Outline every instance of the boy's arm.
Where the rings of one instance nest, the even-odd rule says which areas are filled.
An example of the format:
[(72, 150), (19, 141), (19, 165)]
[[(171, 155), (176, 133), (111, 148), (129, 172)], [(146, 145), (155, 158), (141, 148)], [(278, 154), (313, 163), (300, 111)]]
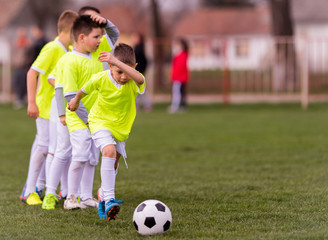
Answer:
[(106, 18), (107, 24), (105, 29), (107, 34), (113, 45), (115, 45), (115, 44), (117, 41), (120, 35), (120, 31), (118, 29), (112, 22), (107, 19)]
[(65, 102), (63, 92), (63, 88), (61, 87), (56, 87), (55, 90), (55, 95), (57, 106), (58, 116), (60, 120), (60, 121), (64, 126), (66, 125), (65, 110)]
[(93, 21), (100, 23), (106, 23), (106, 25), (105, 30), (109, 39), (112, 43), (112, 45), (116, 45), (115, 44), (118, 39), (120, 35), (120, 32), (116, 26), (109, 20), (105, 18), (98, 14), (95, 14), (90, 16), (91, 17)]
[[(83, 104), (83, 103), (79, 101), (77, 104), (76, 108), (71, 108), (74, 110), (71, 110), (69, 104), (67, 108), (72, 111), (76, 111), (75, 112), (80, 119), (87, 125), (88, 125), (88, 116), (89, 114), (87, 110)], [(69, 96), (65, 96), (66, 101), (70, 103), (73, 99), (74, 102), (76, 99), (74, 99), (76, 95), (67, 95)], [(74, 104), (73, 101), (72, 103)]]
[(50, 75), (52, 76), (49, 75), (47, 79), (49, 84), (53, 86), (54, 88), (55, 86), (55, 76)]
[(111, 54), (107, 52), (101, 52), (99, 58), (98, 56), (98, 60), (102, 62), (106, 62), (110, 65), (113, 65), (117, 67), (131, 78), (138, 86), (144, 83), (145, 80), (143, 75), (134, 68), (122, 62), (115, 57)]
[(31, 68), (28, 70), (27, 77), (27, 89), (28, 107), (27, 112), (29, 117), (36, 118), (38, 117), (39, 113), (38, 108), (36, 103), (37, 87), (37, 81), (39, 74), (39, 72), (35, 71), (35, 70)]
[[(82, 98), (86, 96), (87, 94), (82, 91), (82, 89), (80, 89), (76, 95), (72, 98), (70, 100), (68, 104), (68, 109), (71, 111), (76, 111), (78, 109), (79, 105), (80, 102)], [(71, 95), (69, 96), (74, 96), (72, 95)]]
[(82, 102), (80, 104), (81, 99), (87, 95), (87, 93), (83, 92), (83, 89), (80, 89), (76, 95), (69, 95), (65, 97), (67, 102), (68, 102), (68, 106), (67, 108), (72, 111), (75, 111), (79, 118), (87, 125), (88, 125), (88, 114), (89, 114)]

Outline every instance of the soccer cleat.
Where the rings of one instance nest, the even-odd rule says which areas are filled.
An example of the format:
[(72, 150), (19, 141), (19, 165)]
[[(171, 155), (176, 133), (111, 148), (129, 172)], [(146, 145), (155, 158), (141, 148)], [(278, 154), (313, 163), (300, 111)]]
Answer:
[(97, 208), (98, 206), (98, 201), (96, 199), (92, 198), (91, 199), (83, 200), (85, 201), (81, 200), (80, 199), (80, 204), (86, 206), (84, 207)]
[(41, 189), (39, 190), (37, 186), (36, 188), (36, 192), (39, 196), (41, 198), (43, 191), (43, 189)]
[(81, 209), (86, 208), (84, 205), (80, 204), (73, 194), (71, 195), (70, 196), (70, 197), (65, 200), (64, 205), (64, 209), (69, 210), (77, 209), (79, 208)]
[(27, 185), (25, 184), (22, 191), (21, 195), (19, 197), (20, 200), (23, 201), (26, 189)]
[(106, 207), (105, 213), (106, 211), (106, 219), (109, 221), (113, 219), (115, 220), (116, 219), (116, 215), (118, 214), (120, 210), (120, 205), (124, 202), (121, 200), (117, 200), (113, 198), (112, 198), (106, 203), (105, 207)]
[(102, 199), (100, 195), (100, 190), (101, 190), (99, 187), (98, 192), (98, 215), (100, 219), (106, 219), (105, 206), (105, 201), (102, 201)]
[(55, 209), (56, 202), (60, 201), (56, 198), (56, 196), (50, 193), (48, 194), (44, 197), (42, 205), (42, 209), (51, 210)]
[[(26, 183), (23, 188), (22, 192), (19, 198), (20, 200), (25, 201), (23, 200), (27, 186)], [(36, 186), (36, 193), (39, 195), (40, 199), (43, 192), (43, 189), (39, 190), (38, 189)]]
[(34, 192), (30, 194), (26, 197), (24, 197), (20, 200), (23, 202), (29, 205), (38, 205), (42, 204), (42, 201), (39, 196), (36, 192)]

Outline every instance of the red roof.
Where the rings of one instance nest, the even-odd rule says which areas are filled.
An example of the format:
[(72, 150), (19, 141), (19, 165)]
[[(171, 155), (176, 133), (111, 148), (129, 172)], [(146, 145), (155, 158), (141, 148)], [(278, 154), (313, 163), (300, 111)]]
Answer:
[(133, 33), (137, 31), (144, 33), (148, 31), (148, 27), (149, 25), (146, 16), (138, 16), (138, 15), (134, 9), (128, 6), (120, 5), (105, 5), (100, 7), (102, 15), (107, 18), (111, 21), (117, 26), (121, 33), (129, 34)]
[(197, 10), (188, 14), (179, 21), (174, 31), (174, 36), (191, 35), (234, 35), (257, 34), (270, 34), (271, 30), (271, 17), (269, 9), (264, 7), (255, 7), (253, 8), (219, 8), (213, 9), (205, 8)]
[(0, 0), (0, 7), (1, 5), (0, 12), (0, 29), (1, 29), (7, 26), (11, 20), (17, 13), (22, 7), (26, 2), (26, 0), (13, 0), (7, 1), (9, 0)]

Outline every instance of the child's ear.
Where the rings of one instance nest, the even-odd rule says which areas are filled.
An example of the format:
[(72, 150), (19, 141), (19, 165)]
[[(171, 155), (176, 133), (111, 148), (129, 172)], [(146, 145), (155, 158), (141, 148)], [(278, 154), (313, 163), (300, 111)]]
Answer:
[(81, 33), (80, 35), (79, 33), (78, 39), (79, 41), (83, 41), (85, 36), (85, 34)]

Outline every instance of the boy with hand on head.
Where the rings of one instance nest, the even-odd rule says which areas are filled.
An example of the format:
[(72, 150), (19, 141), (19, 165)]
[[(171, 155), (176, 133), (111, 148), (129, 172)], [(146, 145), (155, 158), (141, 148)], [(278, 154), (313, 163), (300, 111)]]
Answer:
[[(54, 159), (50, 169), (50, 175), (46, 187), (46, 193), (42, 207), (44, 209), (55, 209), (55, 205), (58, 200), (56, 197), (56, 191), (60, 180), (61, 182), (61, 189), (60, 196), (64, 198), (68, 195), (67, 183), (65, 186), (65, 179), (67, 179), (68, 169), (72, 156), (72, 147), (70, 141), (70, 135), (66, 123), (66, 115), (65, 111), (66, 105), (63, 92), (64, 81), (69, 81), (65, 74), (69, 71), (65, 70), (70, 63), (65, 62), (68, 60), (63, 60), (58, 63), (55, 70), (54, 69), (53, 77), (55, 86), (55, 95), (56, 97), (58, 114), (60, 121), (57, 125), (57, 144)], [(86, 6), (79, 10), (79, 15), (89, 15), (93, 21), (99, 24), (106, 24), (105, 28), (106, 34), (102, 37), (97, 52), (90, 54), (95, 56), (91, 57), (95, 59), (99, 56), (99, 51), (112, 51), (120, 33), (116, 26), (107, 19), (101, 16), (99, 10), (93, 7)], [(87, 168), (91, 171), (84, 171), (81, 184), (87, 185), (85, 187), (81, 186), (83, 191), (79, 207), (97, 207), (99, 203), (92, 198), (92, 187), (94, 174), (92, 173), (92, 169)], [(96, 67), (96, 72), (104, 70), (109, 68), (107, 63), (103, 65), (101, 70), (100, 68), (102, 64), (97, 62)], [(78, 51), (74, 50), (75, 55), (80, 54)], [(87, 63), (88, 65), (88, 59), (82, 58)], [(66, 93), (65, 95), (69, 97), (71, 95)], [(82, 64), (79, 68), (83, 69)]]
[(89, 125), (93, 140), (102, 153), (101, 172), (101, 186), (98, 192), (98, 197), (99, 201), (98, 212), (99, 217), (109, 220), (115, 219), (120, 207), (123, 202), (115, 199), (115, 181), (119, 159), (121, 155), (126, 159), (125, 145), (136, 116), (136, 110), (135, 99), (139, 94), (143, 94), (145, 90), (145, 81), (144, 76), (135, 69), (136, 63), (133, 48), (128, 45), (120, 43), (116, 47), (113, 55), (104, 51), (100, 54), (99, 61), (109, 63), (110, 70), (94, 74), (90, 80), (84, 84), (75, 97), (69, 102), (68, 107), (71, 111), (78, 111), (81, 107), (80, 101), (96, 92), (98, 96), (97, 100), (91, 110), (89, 116)]
[[(32, 65), (27, 74), (28, 116), (36, 119), (37, 135), (36, 147), (31, 156), (30, 161), (26, 185), (26, 189), (22, 192), (21, 200), (29, 205), (35, 205), (42, 204), (40, 197), (36, 191), (36, 187), (37, 179), (43, 166), (45, 160), (48, 153), (49, 135), (49, 120), (51, 100), (54, 94), (54, 90), (47, 80), (48, 76), (55, 66), (57, 62), (67, 51), (70, 41), (70, 32), (72, 24), (77, 17), (77, 13), (68, 10), (63, 12), (59, 18), (57, 27), (59, 36), (57, 40), (51, 41), (44, 46), (37, 58)], [(37, 83), (39, 77), (39, 85)]]
[[(64, 209), (70, 209), (83, 208), (86, 207), (77, 201), (78, 190), (81, 182), (81, 201), (92, 198), (92, 193), (94, 173), (94, 169), (98, 162), (99, 158), (99, 153), (92, 140), (88, 125), (88, 114), (98, 95), (94, 94), (86, 97), (81, 105), (80, 110), (75, 113), (66, 109), (66, 123), (69, 131), (72, 148), (72, 160), (68, 172), (68, 197), (64, 203)], [(56, 82), (59, 77), (63, 85), (63, 94), (67, 102), (74, 97), (78, 91), (90, 78), (93, 74), (103, 71), (103, 64), (97, 60), (99, 55), (98, 48), (100, 45), (106, 23), (102, 24), (93, 20), (93, 18), (87, 15), (82, 15), (77, 18), (72, 27), (72, 34), (74, 38), (74, 48), (72, 52), (68, 53), (61, 58), (57, 65)]]

